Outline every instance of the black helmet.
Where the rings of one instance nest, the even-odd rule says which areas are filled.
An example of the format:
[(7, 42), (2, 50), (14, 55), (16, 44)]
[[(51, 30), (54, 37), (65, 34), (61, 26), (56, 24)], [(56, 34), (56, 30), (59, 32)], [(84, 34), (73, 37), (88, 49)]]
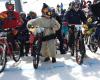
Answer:
[(14, 10), (14, 4), (13, 4), (10, 2), (6, 2), (5, 5), (8, 10)]

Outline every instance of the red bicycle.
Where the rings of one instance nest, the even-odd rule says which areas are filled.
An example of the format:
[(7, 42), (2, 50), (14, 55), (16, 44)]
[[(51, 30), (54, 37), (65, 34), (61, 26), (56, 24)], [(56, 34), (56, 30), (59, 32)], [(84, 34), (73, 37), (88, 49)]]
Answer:
[(35, 29), (36, 33), (35, 32), (31, 32), (30, 30), (30, 36), (29, 41), (31, 45), (31, 54), (33, 57), (33, 65), (34, 69), (37, 69), (38, 67), (40, 58), (39, 58), (41, 54), (40, 54), (42, 42), (43, 32), (44, 31), (43, 28), (37, 28)]
[(16, 40), (14, 44), (14, 49), (12, 43), (7, 40), (7, 36), (8, 32), (0, 32), (0, 73), (4, 71), (6, 65), (7, 59), (7, 57), (11, 57), (10, 58), (12, 57), (15, 62), (19, 61), (20, 57), (20, 44), (18, 40)]

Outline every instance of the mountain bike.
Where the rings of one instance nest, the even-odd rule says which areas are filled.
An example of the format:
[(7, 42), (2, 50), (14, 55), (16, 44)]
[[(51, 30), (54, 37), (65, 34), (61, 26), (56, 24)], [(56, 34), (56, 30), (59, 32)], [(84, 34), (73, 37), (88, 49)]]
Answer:
[(80, 65), (84, 62), (83, 61), (86, 51), (84, 42), (84, 38), (82, 32), (82, 25), (70, 24), (69, 25), (69, 39), (68, 46), (70, 47), (71, 51), (71, 55), (74, 56), (74, 54), (76, 58), (76, 62)]
[(95, 33), (96, 35), (96, 31), (92, 33), (89, 38), (89, 43), (88, 47), (91, 52), (96, 53), (98, 49), (99, 47), (100, 49), (100, 32), (98, 31), (97, 35), (98, 35), (96, 39)]
[(5, 38), (1, 32), (0, 37), (0, 74), (3, 70), (4, 71), (6, 63), (6, 51), (5, 53), (6, 49), (6, 45), (2, 44), (6, 42), (6, 36)]
[(76, 30), (75, 33), (76, 31), (75, 38), (75, 46), (76, 50), (75, 48), (76, 54), (76, 61), (80, 66), (83, 62), (84, 58), (86, 54), (85, 44), (84, 43), (84, 39), (82, 31), (82, 25), (75, 25)]
[[(7, 62), (7, 57), (10, 57), (11, 58), (12, 57), (15, 62), (18, 62), (20, 58), (20, 45), (18, 40), (15, 40), (15, 42), (14, 45), (11, 42), (8, 41), (7, 36), (8, 35), (8, 32), (2, 32), (2, 33), (0, 33), (0, 73), (3, 72), (6, 66), (6, 62)], [(14, 47), (13, 47), (14, 46)]]
[(33, 65), (34, 69), (37, 69), (39, 64), (39, 59), (41, 58), (39, 58), (41, 54), (40, 54), (42, 42), (42, 40), (43, 32), (42, 34), (43, 29), (41, 32), (41, 28), (38, 28), (36, 29), (37, 33), (35, 35), (33, 31), (33, 33), (31, 32), (30, 31), (30, 36), (29, 40), (31, 45), (31, 54), (33, 58)]

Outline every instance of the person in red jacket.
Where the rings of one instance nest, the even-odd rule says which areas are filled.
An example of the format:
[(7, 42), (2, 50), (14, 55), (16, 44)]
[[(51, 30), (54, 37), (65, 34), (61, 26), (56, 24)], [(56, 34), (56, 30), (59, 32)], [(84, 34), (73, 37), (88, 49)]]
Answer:
[[(14, 28), (18, 27), (22, 25), (22, 20), (21, 20), (19, 12), (15, 11), (14, 10), (14, 4), (13, 4), (10, 2), (6, 2), (5, 6), (7, 10), (0, 13), (3, 17), (4, 16), (3, 24), (4, 23), (2, 26), (3, 29), (10, 28)], [(6, 16), (5, 17), (5, 15), (6, 15)]]
[(7, 31), (7, 40), (12, 43), (13, 47), (18, 36), (18, 27), (20, 27), (22, 25), (23, 21), (21, 20), (19, 12), (15, 11), (14, 10), (14, 4), (10, 3), (12, 2), (7, 2), (6, 1), (5, 6), (7, 10), (0, 13), (0, 17), (1, 15), (0, 20), (2, 20), (2, 25), (0, 25), (0, 29), (1, 28)]

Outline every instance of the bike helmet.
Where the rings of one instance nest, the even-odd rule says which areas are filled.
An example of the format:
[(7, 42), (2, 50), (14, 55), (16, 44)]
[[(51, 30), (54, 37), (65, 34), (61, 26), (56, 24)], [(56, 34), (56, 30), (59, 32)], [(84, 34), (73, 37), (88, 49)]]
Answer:
[(14, 10), (14, 4), (13, 4), (10, 2), (6, 2), (5, 5), (8, 10)]

